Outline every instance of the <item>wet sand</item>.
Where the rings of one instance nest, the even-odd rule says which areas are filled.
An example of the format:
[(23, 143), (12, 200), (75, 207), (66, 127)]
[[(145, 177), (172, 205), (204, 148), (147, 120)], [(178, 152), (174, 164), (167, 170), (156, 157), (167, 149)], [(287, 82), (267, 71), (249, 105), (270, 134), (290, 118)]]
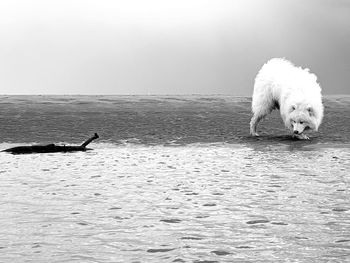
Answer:
[(350, 250), (350, 231), (349, 182), (350, 152), (348, 148), (331, 149), (327, 148), (307, 151), (291, 151), (279, 148), (260, 150), (239, 145), (195, 145), (173, 147), (155, 146), (100, 146), (93, 152), (66, 154), (57, 154), (12, 155), (1, 152), (0, 185), (1, 198), (0, 209), (0, 262), (7, 262), (112, 262), (343, 262), (348, 259)]

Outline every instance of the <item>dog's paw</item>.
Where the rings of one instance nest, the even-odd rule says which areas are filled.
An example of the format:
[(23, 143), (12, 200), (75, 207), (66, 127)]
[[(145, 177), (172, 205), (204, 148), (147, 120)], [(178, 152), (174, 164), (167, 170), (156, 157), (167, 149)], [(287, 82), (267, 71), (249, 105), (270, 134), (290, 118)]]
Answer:
[(307, 135), (303, 134), (293, 134), (293, 136), (292, 137), (296, 139), (303, 140), (309, 140), (310, 139)]
[(259, 137), (259, 134), (256, 132), (250, 132), (251, 136), (255, 137)]

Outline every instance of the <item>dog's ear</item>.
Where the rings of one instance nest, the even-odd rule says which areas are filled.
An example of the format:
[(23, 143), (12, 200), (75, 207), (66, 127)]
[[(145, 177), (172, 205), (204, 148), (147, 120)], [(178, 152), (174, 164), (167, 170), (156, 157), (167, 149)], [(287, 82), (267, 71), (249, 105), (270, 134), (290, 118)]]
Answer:
[(309, 114), (312, 118), (313, 115), (314, 117), (315, 115), (314, 111), (312, 107), (308, 107), (307, 110)]

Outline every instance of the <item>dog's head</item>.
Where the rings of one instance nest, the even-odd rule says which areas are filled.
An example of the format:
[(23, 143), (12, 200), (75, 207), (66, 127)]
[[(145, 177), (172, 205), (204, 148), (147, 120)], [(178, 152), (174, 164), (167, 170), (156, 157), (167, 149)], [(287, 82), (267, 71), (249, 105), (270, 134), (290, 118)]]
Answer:
[(317, 131), (318, 127), (316, 119), (314, 110), (313, 108), (309, 106), (305, 107), (299, 105), (294, 105), (290, 107), (289, 116), (289, 126), (291, 130), (294, 134), (301, 134), (305, 131), (309, 130), (313, 130)]

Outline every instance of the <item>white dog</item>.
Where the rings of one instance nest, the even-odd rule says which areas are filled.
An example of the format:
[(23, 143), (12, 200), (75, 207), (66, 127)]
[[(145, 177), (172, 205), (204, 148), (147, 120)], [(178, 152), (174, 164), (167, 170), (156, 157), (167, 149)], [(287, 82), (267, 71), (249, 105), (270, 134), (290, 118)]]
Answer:
[(310, 139), (303, 132), (309, 129), (317, 131), (323, 119), (323, 106), (322, 102), (321, 89), (317, 81), (317, 77), (313, 74), (309, 72), (309, 69), (303, 69), (299, 67), (295, 67), (292, 63), (284, 59), (274, 58), (267, 62), (261, 69), (255, 79), (254, 90), (252, 101), (252, 108), (253, 116), (250, 123), (250, 133), (254, 136), (259, 136), (256, 130), (259, 122), (274, 109), (279, 109), (281, 116), (286, 127), (292, 131), (294, 137), (301, 139)]

